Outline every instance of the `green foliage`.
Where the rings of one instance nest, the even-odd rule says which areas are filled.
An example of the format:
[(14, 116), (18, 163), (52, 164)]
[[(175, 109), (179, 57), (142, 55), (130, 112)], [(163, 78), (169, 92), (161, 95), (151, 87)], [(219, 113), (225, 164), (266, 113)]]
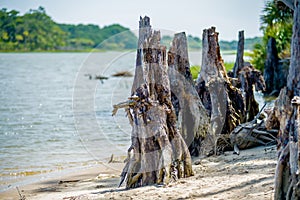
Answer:
[[(187, 39), (188, 45), (189, 50), (200, 50), (202, 46), (200, 45), (202, 45), (201, 40), (197, 37), (193, 37), (192, 35), (188, 35)], [(161, 39), (161, 44), (167, 47), (168, 48), (169, 48), (172, 42), (173, 39), (174, 38), (168, 35), (163, 35)]]
[(15, 10), (8, 11), (5, 9), (0, 10), (0, 51), (37, 51), (60, 50), (82, 50), (86, 49), (88, 50), (97, 47), (103, 49), (115, 50), (130, 49), (136, 48), (137, 40), (136, 36), (127, 28), (120, 26), (122, 25), (114, 24), (101, 29), (99, 26), (90, 24), (86, 25), (81, 24), (77, 25), (65, 24), (57, 24), (47, 15), (44, 8), (40, 7), (36, 10), (31, 10), (22, 16)]
[(46, 15), (44, 8), (40, 7), (36, 10), (31, 10), (22, 16), (19, 16), (19, 12), (14, 10), (10, 11), (3, 9), (0, 12), (0, 46), (1, 50), (31, 50), (51, 50), (61, 46), (65, 45), (65, 41), (66, 33), (59, 28), (56, 23), (52, 21), (50, 17)]
[[(238, 41), (234, 40), (232, 41), (221, 41), (219, 42), (220, 48), (222, 51), (226, 51), (235, 50), (237, 49)], [(254, 49), (254, 45), (255, 43), (259, 43), (263, 40), (262, 39), (261, 37), (256, 37), (252, 38), (249, 38), (245, 39), (244, 44), (244, 49), (248, 50), (252, 50)]]
[(263, 12), (264, 13), (261, 17), (261, 29), (264, 35), (261, 43), (257, 43), (254, 47), (253, 54), (252, 52), (251, 59), (252, 57), (251, 63), (258, 69), (263, 71), (264, 65), (266, 58), (266, 51), (268, 40), (271, 37), (275, 38), (279, 58), (285, 58), (290, 56), (290, 46), (292, 34), (292, 17), (293, 13), (289, 8), (282, 3), (274, 0), (267, 0)]
[[(13, 10), (9, 11), (5, 9), (0, 10), (0, 51), (37, 51), (70, 50), (89, 50), (93, 48), (108, 50), (114, 50), (135, 49), (137, 44), (137, 38), (129, 29), (117, 24), (115, 24), (101, 28), (97, 25), (89, 24), (86, 25), (82, 24), (77, 25), (67, 24), (57, 24), (47, 15), (45, 9), (40, 7), (36, 10), (31, 10), (22, 16), (18, 11)], [(187, 37), (189, 50), (200, 50), (202, 43), (201, 38), (188, 35)], [(220, 44), (221, 50), (236, 50), (237, 46), (237, 41), (226, 42), (221, 40)], [(252, 49), (253, 43), (261, 40), (261, 38), (245, 39), (245, 49)], [(169, 47), (173, 37), (169, 36), (163, 36), (161, 43), (166, 46)], [(283, 42), (285, 39), (285, 31), (280, 38)], [(280, 45), (285, 47), (285, 44)]]
[[(101, 28), (100, 34), (102, 35), (103, 39), (104, 40), (100, 41), (101, 44), (96, 48), (112, 50), (120, 48), (123, 49), (135, 49), (137, 45), (137, 38), (129, 29), (122, 26), (118, 24), (112, 24), (114, 25), (106, 26), (102, 29)], [(117, 45), (118, 47), (116, 48), (113, 46)]]
[(191, 50), (200, 50), (202, 47), (202, 40), (201, 42), (200, 38), (196, 37), (191, 36), (193, 35), (188, 35), (188, 39), (187, 37), (188, 43), (188, 48)]
[(107, 50), (133, 49), (136, 48), (137, 40), (136, 36), (128, 29), (118, 24), (114, 24), (109, 26), (105, 26), (102, 30), (99, 26), (91, 24), (85, 25), (81, 24), (77, 25), (65, 24), (59, 24), (59, 27), (64, 31), (68, 33), (67, 42), (67, 49), (78, 49), (93, 48), (97, 48)]
[(264, 44), (259, 44), (258, 42), (255, 46), (253, 51), (251, 55), (250, 54), (251, 60), (251, 62), (253, 66), (261, 71), (263, 71), (264, 67), (265, 60), (266, 58), (266, 48)]
[[(202, 42), (200, 38), (199, 37), (195, 37), (191, 35), (188, 35), (187, 39), (188, 41), (188, 46), (189, 50), (200, 50), (202, 47)], [(228, 51), (226, 52), (232, 51), (236, 51), (238, 42), (235, 40), (231, 41), (221, 41), (219, 42), (220, 48), (223, 51)], [(245, 39), (245, 49), (252, 50), (254, 49), (254, 45), (257, 43), (261, 43), (262, 42), (262, 38), (260, 37), (256, 37), (252, 38), (249, 38)], [(163, 37), (162, 35), (161, 43), (167, 47), (170, 47), (170, 45), (172, 41), (173, 38), (171, 36), (165, 35)]]
[[(197, 65), (194, 65), (190, 67), (190, 69), (192, 76), (193, 80), (197, 79), (199, 73), (201, 69), (201, 66)], [(234, 65), (234, 62), (225, 62), (224, 65), (226, 69), (227, 72), (233, 69)]]
[(233, 69), (234, 65), (234, 62), (225, 62), (224, 65), (227, 72)]
[(199, 73), (201, 69), (202, 68), (198, 65), (194, 65), (190, 67), (190, 69), (192, 76), (193, 80), (197, 79)]

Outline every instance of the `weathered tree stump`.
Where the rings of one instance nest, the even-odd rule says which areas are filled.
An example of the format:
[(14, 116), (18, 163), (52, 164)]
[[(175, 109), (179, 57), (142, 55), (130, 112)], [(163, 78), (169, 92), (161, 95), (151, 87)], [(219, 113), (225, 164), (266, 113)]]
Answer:
[[(220, 53), (220, 49), (218, 41), (218, 33), (216, 32), (214, 27), (203, 30), (202, 51), (202, 61), (201, 70), (198, 76), (196, 88), (204, 106), (208, 111), (211, 122), (209, 133), (206, 137), (202, 149), (209, 154), (213, 152), (216, 153), (223, 150), (229, 143), (229, 133), (239, 124), (244, 120), (245, 109), (244, 100), (239, 89), (238, 89), (231, 84), (226, 72)], [(225, 140), (224, 145), (217, 149), (218, 143), (221, 139)], [(221, 136), (223, 135), (227, 135), (227, 137)]]
[(168, 53), (168, 71), (171, 89), (173, 98), (172, 97), (172, 102), (176, 110), (177, 106), (178, 114), (178, 120), (181, 134), (189, 148), (190, 153), (194, 156), (198, 156), (200, 152), (200, 148), (202, 139), (207, 135), (209, 124), (209, 119), (205, 109), (198, 95), (193, 82), (190, 70), (188, 55), (188, 49), (186, 36), (184, 32), (175, 34), (172, 44)]
[(233, 77), (236, 78), (238, 77), (238, 74), (240, 70), (244, 67), (244, 58), (243, 60), (244, 52), (244, 31), (239, 31), (238, 38), (237, 54), (236, 59), (233, 70)]
[(246, 116), (245, 114), (244, 122), (248, 122), (254, 119), (254, 118), (257, 114), (259, 111), (259, 105), (256, 101), (254, 95), (254, 87), (252, 86), (255, 86), (256, 91), (265, 91), (266, 85), (265, 87), (265, 82), (261, 72), (260, 71), (255, 69), (251, 64), (246, 62), (245, 64), (244, 62), (244, 67), (239, 71), (238, 76), (238, 80), (240, 84), (239, 87), (241, 90), (243, 94), (244, 100), (245, 98)]
[(276, 41), (274, 38), (270, 37), (268, 41), (267, 48), (267, 57), (264, 68), (264, 77), (266, 85), (265, 95), (266, 94), (270, 94), (272, 93), (276, 95), (276, 93), (279, 94), (279, 92), (280, 88), (278, 91), (277, 82), (279, 81), (278, 77), (278, 73), (279, 73), (277, 69), (278, 67), (278, 61), (279, 61), (277, 49), (276, 45)]
[[(115, 114), (118, 108), (126, 108), (128, 116), (132, 125), (132, 142), (131, 146), (128, 150), (128, 156), (125, 166), (121, 175), (121, 184), (126, 179), (126, 188), (131, 188), (154, 184), (167, 184), (172, 180), (176, 180), (177, 178), (188, 177), (193, 175), (191, 159), (188, 149), (176, 126), (176, 118), (175, 111), (172, 105), (171, 98), (171, 92), (166, 63), (166, 47), (160, 45), (160, 32), (156, 31), (150, 33), (144, 40), (142, 46), (142, 65), (140, 73), (143, 75), (143, 80), (134, 76), (141, 81), (134, 80), (133, 87), (136, 88), (133, 94), (128, 101), (122, 103), (114, 106), (113, 114)], [(140, 20), (140, 24), (147, 19), (146, 17)], [(137, 84), (140, 84), (137, 88)]]
[(291, 59), (288, 78), (287, 81), (287, 87), (281, 91), (279, 96), (276, 101), (274, 109), (268, 121), (270, 127), (275, 121), (279, 122), (279, 138), (280, 142), (279, 147), (279, 157), (275, 175), (275, 190), (274, 199), (300, 199), (300, 184), (298, 171), (300, 166), (299, 158), (300, 142), (299, 144), (300, 131), (299, 127), (300, 121), (299, 105), (300, 105), (300, 53), (300, 26), (299, 28), (300, 20), (300, 0), (288, 1), (283, 1), (285, 2), (293, 2), (294, 13), (293, 22), (293, 32), (291, 46)]
[(152, 31), (150, 23), (150, 18), (146, 16), (144, 18), (140, 17), (139, 26), (139, 36), (137, 49), (136, 64), (135, 70), (134, 81), (134, 82), (132, 86), (131, 93), (132, 95), (139, 86), (144, 83), (143, 66), (143, 45), (146, 38), (149, 38), (152, 33)]
[(244, 57), (244, 31), (239, 31), (239, 36), (238, 40), (237, 53), (235, 64), (232, 72), (230, 73), (232, 77), (231, 81), (233, 85), (240, 89), (243, 94), (246, 112), (243, 122), (248, 122), (254, 119), (254, 118), (259, 111), (259, 106), (254, 97), (254, 93), (253, 86), (255, 85), (256, 91), (264, 91), (266, 86), (265, 87), (265, 82), (263, 77), (260, 71), (256, 70), (249, 62), (244, 62), (243, 55)]

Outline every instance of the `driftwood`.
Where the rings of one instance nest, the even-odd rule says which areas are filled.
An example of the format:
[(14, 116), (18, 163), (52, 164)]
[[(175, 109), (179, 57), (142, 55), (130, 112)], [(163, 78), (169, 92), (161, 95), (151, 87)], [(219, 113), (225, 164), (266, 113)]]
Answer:
[(238, 125), (231, 133), (230, 136), (230, 140), (231, 144), (234, 148), (234, 153), (239, 154), (239, 149), (245, 149), (257, 146), (265, 145), (264, 146), (277, 144), (277, 140), (278, 130), (276, 129), (271, 129), (267, 130), (265, 125), (265, 121), (263, 120), (259, 121), (258, 119), (259, 119), (264, 108), (266, 104), (262, 107), (261, 111), (255, 116), (255, 117), (252, 121)]
[(132, 73), (131, 73), (128, 71), (120, 71), (122, 72), (118, 72), (111, 75), (114, 77), (132, 77), (133, 76)]
[(274, 130), (266, 130), (266, 129), (265, 125), (263, 121), (258, 122), (248, 122), (237, 126), (231, 134), (230, 137), (231, 144), (234, 148), (234, 152), (238, 154), (240, 148), (241, 149), (245, 149), (263, 145), (264, 146), (273, 145), (277, 144), (277, 138), (276, 138), (278, 130), (272, 129)]
[[(115, 114), (118, 108), (126, 108), (129, 119), (132, 125), (132, 143), (128, 151), (128, 156), (125, 166), (121, 175), (121, 183), (126, 180), (126, 188), (131, 188), (153, 184), (167, 184), (171, 181), (179, 178), (192, 176), (193, 175), (191, 158), (187, 147), (176, 126), (176, 114), (171, 102), (171, 92), (166, 63), (166, 48), (160, 45), (160, 32), (156, 31), (152, 32), (150, 27), (151, 32), (146, 32), (146, 38), (144, 32), (139, 39), (139, 47), (137, 61), (138, 65), (136, 70), (143, 78), (135, 76), (133, 84), (133, 94), (128, 101), (114, 106), (114, 110), (113, 114)], [(148, 29), (150, 26), (150, 19), (146, 17), (140, 19), (140, 33), (143, 32), (143, 27), (146, 23)], [(140, 58), (142, 59), (142, 63), (138, 63)]]
[[(202, 148), (205, 154), (218, 153), (219, 149), (221, 151), (225, 148), (220, 149), (217, 148), (219, 139), (222, 139), (224, 134), (228, 136), (231, 131), (244, 120), (245, 110), (244, 100), (242, 94), (239, 89), (232, 85), (228, 76), (227, 75), (220, 53), (220, 49), (218, 41), (218, 33), (216, 32), (214, 27), (203, 31), (202, 50), (202, 61), (201, 70), (198, 76), (196, 87), (201, 100), (209, 115), (211, 122), (209, 133), (206, 137), (201, 148)], [(228, 138), (224, 140), (228, 140)]]
[(209, 119), (205, 109), (202, 104), (197, 92), (195, 89), (193, 80), (191, 75), (189, 62), (188, 55), (188, 49), (186, 36), (184, 32), (175, 34), (172, 44), (168, 53), (168, 71), (170, 82), (171, 89), (172, 93), (172, 102), (174, 107), (177, 112), (179, 125), (181, 134), (189, 148), (190, 153), (194, 156), (198, 156), (200, 152), (200, 148), (202, 139), (207, 135), (209, 124)]
[(295, 0), (291, 1), (282, 1), (285, 2), (293, 2), (294, 7), (293, 28), (293, 32), (291, 46), (291, 58), (289, 71), (286, 88), (282, 89), (278, 98), (275, 103), (275, 106), (268, 121), (267, 127), (272, 127), (273, 124), (279, 124), (279, 140), (280, 142), (278, 151), (279, 157), (275, 175), (275, 190), (274, 199), (300, 199), (300, 193), (299, 169), (300, 165), (299, 159), (300, 141), (299, 143), (300, 135), (300, 131), (299, 127), (300, 119), (299, 107), (300, 99), (299, 101), (300, 91), (300, 45), (299, 47), (300, 39), (300, 0)]

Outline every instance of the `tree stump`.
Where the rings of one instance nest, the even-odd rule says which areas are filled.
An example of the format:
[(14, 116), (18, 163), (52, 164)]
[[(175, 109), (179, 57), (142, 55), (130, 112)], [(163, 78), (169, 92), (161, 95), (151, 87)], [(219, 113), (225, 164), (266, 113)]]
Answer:
[(279, 157), (275, 175), (275, 190), (274, 199), (300, 199), (300, 184), (298, 172), (300, 165), (299, 158), (300, 142), (299, 144), (300, 131), (299, 127), (300, 121), (299, 107), (300, 107), (300, 55), (300, 26), (299, 28), (300, 20), (300, 0), (294, 0), (293, 3), (294, 7), (293, 28), (293, 32), (291, 46), (291, 59), (288, 78), (287, 81), (287, 87), (281, 90), (280, 94), (277, 100), (276, 100), (274, 109), (268, 120), (270, 126), (275, 121), (279, 122), (279, 141), (280, 141), (278, 153)]
[(266, 89), (265, 94), (269, 94), (273, 93), (275, 94), (277, 89), (277, 96), (279, 92), (278, 90), (277, 83), (279, 81), (278, 76), (278, 69), (277, 71), (278, 65), (278, 61), (279, 61), (277, 49), (276, 45), (276, 41), (273, 37), (269, 38), (267, 46), (267, 57), (264, 68), (264, 77), (266, 85)]
[(188, 49), (186, 36), (184, 32), (175, 34), (172, 44), (168, 53), (168, 71), (171, 89), (173, 97), (172, 102), (176, 110), (177, 106), (178, 114), (178, 118), (180, 132), (186, 143), (192, 156), (198, 156), (200, 152), (200, 148), (202, 139), (207, 135), (209, 124), (209, 119), (205, 109), (202, 103), (194, 86), (194, 83), (191, 75), (189, 62), (188, 55)]
[[(118, 108), (126, 108), (130, 120), (132, 125), (132, 143), (128, 151), (128, 157), (121, 176), (120, 186), (125, 179), (127, 188), (131, 188), (154, 184), (167, 184), (172, 180), (176, 180), (183, 177), (188, 177), (193, 175), (191, 158), (187, 147), (176, 126), (176, 118), (175, 111), (171, 102), (171, 92), (166, 63), (166, 47), (160, 45), (160, 31), (151, 32), (144, 40), (142, 46), (142, 67), (140, 67), (143, 77), (143, 81), (140, 86), (134, 85), (141, 82), (134, 80), (133, 88), (137, 87), (129, 100), (120, 104), (114, 106), (113, 114), (115, 114)], [(141, 18), (140, 24), (148, 18)], [(135, 76), (135, 78), (141, 79)]]
[(135, 70), (134, 81), (134, 82), (132, 86), (131, 93), (132, 95), (138, 87), (144, 82), (143, 68), (143, 45), (146, 38), (149, 38), (152, 32), (151, 26), (150, 23), (150, 18), (147, 16), (143, 17), (145, 18), (140, 17), (139, 26), (139, 36), (137, 49), (136, 64)]
[(240, 70), (244, 67), (244, 58), (243, 60), (244, 52), (244, 31), (239, 31), (238, 38), (237, 54), (236, 59), (233, 70), (233, 77), (236, 78), (238, 77), (238, 74)]
[[(202, 49), (202, 61), (201, 70), (198, 76), (197, 81), (196, 88), (204, 106), (208, 111), (211, 123), (209, 134), (204, 141), (203, 150), (207, 153), (205, 154), (217, 153), (224, 150), (224, 148), (228, 146), (229, 142), (229, 134), (234, 128), (244, 120), (245, 109), (244, 100), (240, 91), (240, 90), (231, 84), (226, 72), (220, 53), (220, 49), (218, 41), (218, 34), (215, 30), (215, 27), (203, 30)], [(218, 143), (222, 143), (225, 145), (218, 145)]]
[(240, 84), (239, 88), (240, 88), (244, 98), (245, 102), (246, 112), (244, 120), (244, 122), (248, 122), (254, 119), (254, 117), (258, 114), (259, 110), (259, 105), (256, 101), (254, 95), (254, 87), (252, 86), (255, 86), (256, 91), (265, 91), (266, 86), (265, 83), (264, 79), (261, 72), (260, 71), (255, 69), (250, 63), (244, 63), (244, 67), (239, 71), (238, 76), (238, 80)]
[(238, 40), (237, 53), (235, 64), (233, 70), (232, 75), (235, 80), (231, 79), (232, 83), (234, 81), (239, 80), (236, 82), (234, 82), (234, 85), (240, 89), (243, 94), (246, 114), (242, 122), (248, 122), (254, 119), (254, 118), (259, 111), (259, 105), (256, 101), (254, 97), (254, 91), (253, 86), (255, 85), (256, 92), (257, 91), (265, 91), (265, 87), (266, 88), (264, 79), (260, 71), (256, 70), (249, 62), (244, 62), (243, 55), (244, 57), (244, 31), (239, 31), (239, 36)]

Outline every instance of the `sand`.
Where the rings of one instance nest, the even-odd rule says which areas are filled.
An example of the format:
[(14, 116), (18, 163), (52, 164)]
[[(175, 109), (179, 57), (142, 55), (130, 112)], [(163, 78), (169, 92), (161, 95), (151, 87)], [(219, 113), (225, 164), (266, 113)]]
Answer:
[[(241, 155), (234, 155), (233, 152), (225, 152), (225, 154), (220, 156), (204, 158), (194, 158), (194, 163), (193, 168), (195, 176), (179, 180), (166, 186), (148, 186), (127, 190), (123, 187), (117, 188), (119, 181), (119, 175), (125, 163), (112, 163), (105, 165), (100, 165), (76, 172), (71, 173), (62, 177), (56, 177), (46, 181), (21, 187), (20, 186), (21, 194), (29, 200), (51, 199), (74, 200), (99, 199), (221, 199), (253, 199), (257, 200), (264, 199), (273, 199), (274, 191), (274, 178), (276, 163), (276, 147), (269, 148), (259, 147), (241, 151)], [(16, 189), (13, 189), (0, 194), (0, 199), (20, 199)]]

